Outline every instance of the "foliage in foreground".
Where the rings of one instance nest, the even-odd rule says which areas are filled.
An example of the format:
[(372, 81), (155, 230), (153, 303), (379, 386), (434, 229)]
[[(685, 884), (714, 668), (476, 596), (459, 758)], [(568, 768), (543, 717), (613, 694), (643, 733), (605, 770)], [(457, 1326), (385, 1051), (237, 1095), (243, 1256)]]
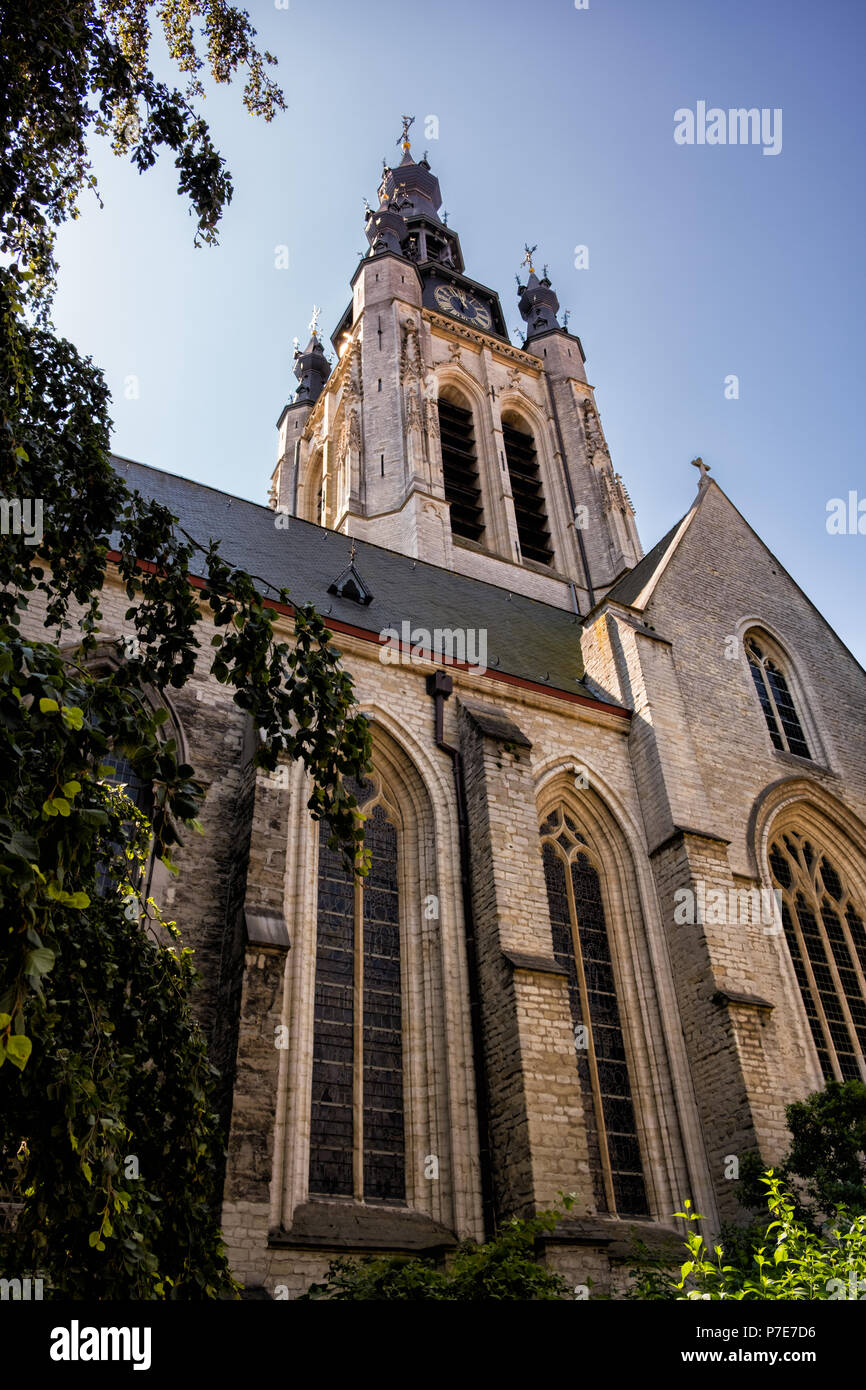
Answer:
[[(268, 121), (283, 105), (246, 13), (224, 0), (42, 0), (6, 0), (0, 14), (0, 496), (4, 501), (4, 533), (0, 542), (0, 1194), (21, 1204), (14, 1233), (0, 1233), (0, 1272), (6, 1277), (44, 1276), (47, 1297), (207, 1298), (233, 1292), (214, 1210), (222, 1152), (204, 1040), (190, 1010), (193, 964), (155, 903), (139, 900), (148, 848), (169, 867), (183, 831), (197, 828), (203, 789), (161, 727), (160, 694), (183, 688), (196, 669), (228, 687), (261, 735), (254, 762), (273, 770), (280, 759), (300, 759), (311, 777), (310, 809), (361, 872), (362, 824), (341, 779), (367, 771), (371, 737), (324, 622), (310, 606), (294, 610), (294, 643), (278, 639), (273, 600), (288, 606), (289, 597), (227, 562), (214, 542), (182, 532), (169, 511), (130, 492), (110, 464), (109, 394), (100, 370), (52, 332), (47, 316), (56, 279), (55, 228), (77, 215), (81, 193), (94, 188), (88, 141), (102, 134), (143, 173), (164, 149), (175, 158), (179, 191), (191, 205), (198, 244), (213, 243), (232, 183), (198, 108), (204, 64), (218, 83), (246, 73), (245, 104)], [(125, 658), (109, 676), (93, 670), (112, 543), (127, 596)], [(111, 781), (109, 762), (121, 754), (155, 794), (150, 826)], [(157, 81), (149, 69), (152, 14), (187, 85), (183, 93)], [(58, 635), (56, 643), (28, 641), (19, 628), (28, 609)], [(43, 526), (7, 527), (6, 520), (38, 499)]]
[[(690, 1223), (685, 1242), (686, 1260), (676, 1269), (676, 1254), (652, 1255), (642, 1246), (631, 1273), (633, 1280), (626, 1297), (635, 1300), (827, 1301), (866, 1297), (866, 1216), (848, 1217), (841, 1211), (825, 1236), (812, 1231), (799, 1220), (791, 1198), (771, 1169), (763, 1177), (767, 1210), (764, 1232), (751, 1248), (749, 1265), (745, 1269), (727, 1261), (721, 1244), (710, 1250), (697, 1229), (703, 1218), (693, 1211), (690, 1201), (675, 1215)], [(562, 1301), (575, 1297), (563, 1277), (538, 1263), (538, 1246), (564, 1216), (555, 1208), (528, 1220), (511, 1219), (486, 1245), (464, 1240), (443, 1269), (427, 1258), (376, 1257), (357, 1260), (342, 1258), (332, 1261), (324, 1281), (312, 1285), (302, 1298), (338, 1301)], [(574, 1199), (563, 1197), (567, 1210)]]
[[(794, 1196), (798, 1217), (815, 1230), (819, 1230), (829, 1214), (841, 1206), (853, 1216), (866, 1213), (866, 1084), (858, 1080), (843, 1082), (829, 1080), (822, 1090), (786, 1107), (786, 1124), (792, 1135), (790, 1150), (774, 1170), (785, 1185), (790, 1187)], [(762, 1169), (757, 1155), (747, 1155), (742, 1165), (738, 1196), (743, 1207), (756, 1209), (764, 1205), (764, 1195), (760, 1180)]]
[(630, 1298), (663, 1300), (828, 1301), (866, 1296), (866, 1216), (849, 1217), (841, 1208), (824, 1235), (809, 1228), (798, 1216), (793, 1198), (784, 1190), (779, 1176), (769, 1168), (763, 1178), (769, 1219), (763, 1235), (752, 1244), (749, 1262), (730, 1263), (721, 1244), (710, 1250), (696, 1226), (702, 1219), (686, 1201), (684, 1211), (674, 1214), (690, 1222), (686, 1243), (689, 1258), (680, 1266), (678, 1279), (658, 1262), (645, 1262), (632, 1271), (635, 1279)]

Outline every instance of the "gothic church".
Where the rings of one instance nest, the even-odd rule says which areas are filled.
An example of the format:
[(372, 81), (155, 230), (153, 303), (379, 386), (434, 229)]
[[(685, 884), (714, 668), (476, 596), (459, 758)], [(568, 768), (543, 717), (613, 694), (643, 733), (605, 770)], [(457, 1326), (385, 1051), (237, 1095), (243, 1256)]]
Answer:
[[(737, 1215), (731, 1160), (758, 1149), (769, 1164), (787, 1150), (784, 1105), (822, 1087), (825, 1078), (866, 1078), (866, 767), (861, 730), (866, 674), (702, 465), (691, 509), (643, 556), (628, 493), (612, 466), (579, 338), (560, 322), (552, 282), (528, 261), (518, 296), (526, 342), (511, 344), (497, 293), (466, 275), (459, 238), (442, 216), (439, 181), (404, 133), (402, 162), (384, 173), (330, 364), (316, 327), (294, 363), (299, 387), (282, 412), (270, 503), (262, 507), (126, 460), (115, 463), (130, 485), (168, 505), (200, 542), (219, 537), (226, 557), (326, 614), (372, 731), (375, 769), (357, 793), (365, 808), (372, 872), (356, 884), (319, 838), (300, 765), (256, 773), (246, 716), (204, 669), (171, 701), (176, 736), (209, 789), (202, 837), (180, 851), (181, 877), (161, 892), (204, 976), (198, 1007), (222, 1075), (228, 1153), (222, 1222), (233, 1268), (249, 1289), (294, 1298), (339, 1254), (419, 1252), (444, 1257), (462, 1237), (483, 1238), (503, 1216), (546, 1208), (571, 1191), (577, 1204), (546, 1246), (545, 1259), (575, 1284), (620, 1290), (630, 1229), (652, 1245), (677, 1227), (671, 1216), (688, 1196), (713, 1225)], [(121, 584), (103, 606), (108, 638), (123, 634), (125, 598)]]

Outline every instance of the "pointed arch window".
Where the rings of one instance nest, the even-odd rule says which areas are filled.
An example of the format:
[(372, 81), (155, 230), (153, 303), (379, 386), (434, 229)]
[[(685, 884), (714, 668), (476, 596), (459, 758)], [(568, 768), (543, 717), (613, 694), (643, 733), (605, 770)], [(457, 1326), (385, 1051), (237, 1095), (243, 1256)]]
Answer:
[(365, 843), (371, 854), (370, 874), (360, 883), (344, 866), (340, 852), (328, 848), (326, 834), (320, 833), (309, 1178), (309, 1194), (403, 1203), (406, 1197), (400, 927), (398, 880), (399, 816), (375, 781), (351, 787), (366, 816)]
[(472, 411), (455, 402), (439, 396), (438, 411), (443, 467), (443, 480), (446, 499), (449, 503), (452, 534), (477, 542), (481, 541), (485, 527)]
[(802, 757), (812, 758), (787, 678), (777, 657), (769, 651), (764, 639), (751, 634), (746, 637), (744, 646), (751, 673), (773, 745), (778, 751), (787, 751)]
[(583, 1096), (588, 1147), (596, 1209), (602, 1213), (636, 1216), (649, 1216), (641, 1152), (632, 1100), (628, 1061), (619, 1008), (600, 872), (594, 854), (569, 815), (560, 808), (541, 827), (542, 850), (555, 957), (567, 971), (579, 1077)]
[[(108, 770), (102, 781), (112, 786), (121, 788), (126, 799), (151, 822), (155, 807), (153, 783), (141, 777), (124, 751), (112, 737), (99, 761)], [(158, 735), (161, 741), (167, 737), (173, 739), (178, 752), (178, 762), (187, 763), (186, 741), (175, 711), (164, 695), (159, 695), (150, 687), (138, 688), (134, 692), (142, 708), (152, 714), (155, 709), (163, 709), (168, 716)], [(127, 639), (123, 637), (105, 638), (99, 641), (84, 665), (93, 678), (110, 680), (125, 658), (123, 654)], [(170, 881), (166, 867), (154, 858), (153, 845), (143, 866), (138, 886), (141, 900), (160, 895)], [(115, 881), (105, 868), (100, 867), (95, 886), (100, 898), (108, 895)], [(92, 711), (90, 718), (98, 722)]]
[[(103, 754), (101, 760), (104, 766), (113, 770), (103, 779), (110, 785), (121, 788), (126, 798), (151, 821), (154, 809), (153, 789), (151, 784), (143, 780), (123, 753), (115, 749), (110, 749)], [(96, 885), (99, 896), (104, 897), (108, 894), (113, 881), (106, 869), (100, 869)], [(150, 881), (153, 869), (153, 857), (151, 852), (142, 874), (142, 897), (148, 898)]]
[(554, 557), (551, 543), (542, 483), (533, 435), (518, 428), (512, 424), (503, 422), (503, 441), (511, 485), (520, 550), (523, 557), (545, 565), (550, 565)]
[(866, 1080), (866, 924), (863, 904), (857, 901), (843, 872), (822, 849), (800, 833), (790, 829), (774, 838), (768, 858), (775, 886), (781, 893), (783, 927), (810, 1029), (825, 1079)]

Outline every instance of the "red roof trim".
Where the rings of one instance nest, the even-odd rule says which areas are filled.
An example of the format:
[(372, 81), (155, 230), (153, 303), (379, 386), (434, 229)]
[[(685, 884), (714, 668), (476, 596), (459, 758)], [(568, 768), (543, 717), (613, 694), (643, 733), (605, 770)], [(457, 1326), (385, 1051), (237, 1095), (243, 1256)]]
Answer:
[[(632, 712), (619, 706), (503, 672), (492, 672), (488, 670), (482, 673), (485, 678), (544, 694), (568, 703), (581, 705), (631, 721)], [(334, 619), (326, 621), (330, 630), (374, 643), (378, 646), (383, 645), (378, 633)], [(287, 616), (294, 616), (294, 607), (263, 596), (264, 603), (273, 610)], [(480, 674), (467, 663), (431, 655), (429, 659), (460, 670), (471, 670), (476, 674)], [(205, 580), (196, 576), (189, 576), (189, 581), (192, 586), (200, 589), (205, 587)], [(151, 573), (156, 572), (156, 566), (151, 562), (138, 561), (139, 567)], [(116, 563), (121, 559), (120, 552), (109, 550), (106, 558)], [(399, 646), (400, 651), (411, 650), (401, 642)]]

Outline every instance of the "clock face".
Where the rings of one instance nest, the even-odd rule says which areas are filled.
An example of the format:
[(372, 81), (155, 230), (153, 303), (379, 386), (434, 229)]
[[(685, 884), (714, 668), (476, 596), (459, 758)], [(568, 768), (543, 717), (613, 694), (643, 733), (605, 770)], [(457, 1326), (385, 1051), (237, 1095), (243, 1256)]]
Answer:
[(492, 318), (488, 308), (481, 299), (457, 284), (438, 284), (434, 293), (436, 304), (443, 312), (462, 319), (485, 331), (489, 331), (492, 326)]

